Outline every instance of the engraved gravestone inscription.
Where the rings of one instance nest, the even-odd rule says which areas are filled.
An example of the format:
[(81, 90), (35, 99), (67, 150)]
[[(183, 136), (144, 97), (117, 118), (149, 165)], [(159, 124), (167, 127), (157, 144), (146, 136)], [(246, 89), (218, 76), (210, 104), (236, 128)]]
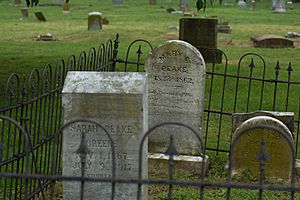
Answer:
[[(179, 122), (187, 124), (195, 128), (200, 128), (201, 126), (203, 108), (204, 92), (205, 70), (205, 63), (199, 51), (187, 42), (177, 40), (173, 40), (153, 50), (152, 54), (147, 59), (145, 69), (148, 75), (148, 87), (149, 127), (150, 127), (163, 122)], [(174, 140), (178, 149), (182, 154), (195, 155), (199, 155), (199, 145), (193, 135), (180, 128), (174, 129), (170, 128), (167, 130), (163, 129), (156, 133), (149, 136), (149, 151), (153, 153), (164, 153), (169, 142), (169, 133), (173, 133), (175, 137)]]
[[(124, 73), (102, 72), (68, 72), (63, 91), (64, 122), (66, 123), (75, 119), (88, 119), (98, 123), (86, 121), (73, 123), (64, 130), (63, 135), (63, 175), (70, 176), (81, 176), (81, 162), (80, 157), (76, 152), (79, 146), (82, 134), (85, 133), (85, 142), (89, 151), (86, 157), (85, 173), (85, 177), (94, 178), (112, 178), (112, 146), (115, 150), (115, 170), (116, 178), (138, 178), (138, 160), (139, 144), (144, 132), (147, 130), (147, 112), (146, 89), (146, 75), (143, 73)], [(84, 190), (84, 199), (94, 200), (99, 199), (111, 199), (111, 183), (90, 182), (86, 182)], [(115, 199), (134, 199), (137, 195), (137, 186), (133, 184), (116, 184)], [(65, 200), (72, 199), (79, 199), (80, 195), (80, 182), (69, 182), (65, 181), (63, 184), (63, 195)], [(144, 164), (143, 168), (147, 169), (147, 146), (143, 152)], [(141, 199), (147, 199), (147, 191), (143, 188)], [(111, 142), (104, 129), (110, 134), (113, 142)], [(144, 170), (143, 178), (147, 178), (147, 170)]]

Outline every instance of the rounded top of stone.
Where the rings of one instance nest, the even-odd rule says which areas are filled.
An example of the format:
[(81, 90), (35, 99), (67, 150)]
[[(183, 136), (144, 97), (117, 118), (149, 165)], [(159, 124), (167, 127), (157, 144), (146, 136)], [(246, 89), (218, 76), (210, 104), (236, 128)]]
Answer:
[(91, 15), (95, 16), (93, 15), (100, 16), (103, 14), (99, 12), (91, 12), (87, 15), (91, 16)]
[(266, 126), (270, 127), (274, 127), (274, 129), (277, 129), (286, 134), (288, 140), (293, 141), (293, 137), (292, 134), (285, 124), (279, 120), (275, 118), (267, 116), (257, 116), (249, 119), (242, 123), (236, 130), (233, 135), (232, 141), (234, 140), (242, 134), (253, 129), (253, 128)]

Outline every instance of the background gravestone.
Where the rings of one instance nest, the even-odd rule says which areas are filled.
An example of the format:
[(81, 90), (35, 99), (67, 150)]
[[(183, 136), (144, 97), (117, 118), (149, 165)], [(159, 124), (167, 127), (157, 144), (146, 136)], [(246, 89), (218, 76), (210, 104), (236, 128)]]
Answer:
[(202, 54), (205, 61), (207, 63), (215, 62), (220, 63), (222, 59), (222, 55), (218, 52), (214, 55), (212, 50), (210, 49), (216, 49), (217, 47), (217, 28), (218, 20), (213, 18), (181, 18), (180, 21), (179, 39), (187, 42), (191, 44), (197, 48), (201, 53)]
[(96, 12), (91, 12), (90, 14), (89, 12), (88, 19), (88, 29), (89, 31), (93, 30), (97, 30), (102, 29), (102, 19), (101, 17), (102, 13)]
[(189, 3), (188, 0), (180, 0), (180, 8), (182, 11), (186, 11), (189, 7)]
[(42, 12), (40, 11), (36, 11), (35, 14), (36, 18), (40, 21), (46, 21), (46, 19)]
[[(138, 160), (139, 144), (142, 136), (147, 129), (147, 113), (146, 78), (144, 73), (82, 72), (68, 72), (62, 93), (62, 97), (64, 112), (64, 122), (66, 123), (75, 119), (88, 119), (93, 120), (104, 126), (111, 135), (116, 149), (116, 178), (121, 178), (134, 179), (138, 178)], [(81, 138), (81, 134), (84, 132), (86, 136), (86, 142), (89, 152), (87, 156), (85, 173), (86, 177), (95, 178), (107, 178), (112, 177), (112, 166), (111, 143), (100, 127), (92, 123), (84, 122), (78, 122), (65, 129), (63, 133), (63, 175), (70, 176), (81, 176), (81, 168), (79, 155), (75, 153), (79, 146)], [(104, 183), (86, 182), (84, 190), (84, 199), (93, 200), (100, 199), (110, 199), (111, 191), (111, 183)], [(133, 184), (116, 184), (115, 199), (135, 199), (137, 195), (137, 185)], [(63, 184), (63, 192), (64, 200), (68, 200), (79, 199), (80, 191), (80, 182), (69, 182), (65, 181)], [(147, 144), (146, 142), (143, 153), (143, 178), (147, 178)], [(147, 193), (144, 187), (142, 194), (142, 199), (146, 199)]]
[[(145, 65), (145, 69), (148, 75), (148, 91), (149, 98), (148, 102), (149, 112), (149, 128), (163, 122), (180, 122), (191, 126), (197, 129), (201, 127), (204, 97), (205, 71), (205, 64), (201, 54), (195, 47), (183, 41), (173, 40), (153, 50), (152, 54), (148, 57)], [(178, 128), (163, 129), (157, 133), (150, 135), (149, 140), (149, 151), (153, 153), (164, 153), (170, 140), (168, 133), (174, 133), (175, 137), (174, 140), (179, 153), (193, 155), (199, 155), (199, 144), (192, 134), (188, 133), (186, 129)]]
[(149, 0), (149, 4), (152, 5), (156, 5), (156, 0)]
[(113, 4), (123, 4), (124, 2), (124, 0), (113, 0), (113, 2), (112, 0)]
[(21, 11), (22, 17), (27, 17), (25, 18), (29, 17), (28, 9), (26, 8), (22, 8)]
[[(258, 116), (249, 119), (242, 123), (235, 131), (233, 137), (233, 141), (237, 141), (233, 147), (232, 158), (232, 170), (233, 174), (239, 174), (246, 170), (249, 170), (253, 176), (259, 177), (260, 169), (260, 164), (259, 159), (261, 155), (266, 159), (265, 176), (269, 178), (283, 179), (287, 180), (290, 178), (293, 165), (293, 155), (295, 151), (294, 146), (290, 147), (291, 143), (293, 146), (293, 138), (291, 133), (287, 127), (280, 121), (274, 118), (266, 116)], [(265, 150), (267, 151), (262, 152), (261, 148), (263, 141), (265, 144)]]

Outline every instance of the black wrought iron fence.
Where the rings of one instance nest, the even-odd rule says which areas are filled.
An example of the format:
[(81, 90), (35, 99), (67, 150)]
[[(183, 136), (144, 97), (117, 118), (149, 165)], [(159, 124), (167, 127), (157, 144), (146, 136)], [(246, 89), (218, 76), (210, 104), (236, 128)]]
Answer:
[[(97, 179), (77, 177), (61, 177), (61, 142), (62, 138), (59, 130), (62, 126), (61, 93), (66, 73), (71, 70), (84, 71), (143, 71), (144, 60), (154, 47), (146, 40), (136, 40), (129, 45), (125, 59), (118, 58), (119, 44), (118, 34), (115, 40), (109, 40), (97, 48), (91, 48), (87, 53), (83, 51), (77, 60), (73, 54), (68, 58), (67, 62), (60, 60), (56, 66), (46, 65), (42, 71), (34, 69), (26, 79), (14, 73), (8, 78), (0, 112), (1, 118), (0, 124), (1, 128), (0, 135), (0, 170), (1, 174), (0, 191), (0, 199), (24, 199), (37, 198), (48, 199), (47, 190), (57, 181), (67, 180), (74, 181), (89, 181), (117, 183), (132, 183), (137, 185), (169, 185), (169, 198), (173, 199), (172, 186), (191, 186), (200, 190), (199, 195), (196, 199), (205, 197), (205, 191), (209, 188), (239, 189), (282, 191), (288, 193), (288, 198), (295, 199), (295, 193), (300, 191), (295, 182), (296, 176), (293, 172), (290, 184), (278, 185), (266, 184), (262, 181), (252, 184), (232, 182), (230, 178), (224, 182), (211, 182), (202, 177), (197, 181), (157, 180), (147, 180), (137, 179), (133, 180), (107, 179)], [(288, 63), (284, 70), (278, 61), (276, 66), (267, 66), (265, 61), (260, 55), (253, 53), (247, 53), (236, 63), (229, 63), (225, 53), (221, 52), (223, 61), (221, 64), (213, 63), (206, 66), (206, 85), (204, 118), (202, 126), (203, 150), (205, 156), (206, 151), (220, 153), (229, 153), (232, 145), (232, 114), (239, 112), (249, 112), (261, 110), (278, 111), (287, 111), (295, 113), (294, 130), (294, 143), (296, 151), (293, 160), (299, 155), (298, 151), (299, 141), (299, 115), (300, 111), (299, 98), (300, 81), (294, 74), (292, 63)], [(263, 198), (263, 193), (260, 191), (259, 198)], [(230, 191), (226, 198), (231, 198)], [(51, 199), (55, 197), (51, 192)]]

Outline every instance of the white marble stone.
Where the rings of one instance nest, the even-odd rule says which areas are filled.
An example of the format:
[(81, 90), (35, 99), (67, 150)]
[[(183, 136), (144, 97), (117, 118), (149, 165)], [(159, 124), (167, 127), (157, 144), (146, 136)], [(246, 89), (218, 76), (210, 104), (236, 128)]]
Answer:
[[(142, 137), (148, 128), (147, 125), (147, 81), (145, 73), (86, 72), (68, 72), (62, 93), (62, 100), (64, 111), (64, 123), (77, 119), (87, 119), (95, 121), (104, 127), (112, 137), (113, 143), (110, 142), (109, 138), (100, 126), (94, 123), (86, 122), (77, 122), (67, 127), (63, 132), (63, 175), (68, 176), (81, 176), (81, 168), (79, 155), (75, 153), (79, 146), (82, 133), (86, 134), (86, 142), (89, 153), (87, 154), (86, 163), (85, 176), (91, 178), (108, 178), (112, 177), (112, 146), (115, 146), (116, 166), (116, 178), (134, 179), (138, 178), (138, 159), (139, 145)], [(110, 199), (111, 191), (111, 184), (107, 183), (100, 183), (86, 182), (84, 190), (84, 199), (92, 200), (101, 199)], [(131, 184), (116, 184), (115, 199), (135, 199), (137, 195), (137, 185)], [(65, 181), (63, 184), (63, 194), (64, 200), (68, 200), (79, 199), (80, 191), (80, 182), (69, 182)], [(143, 152), (143, 178), (147, 178), (147, 140)], [(147, 199), (147, 191), (143, 187), (142, 199)]]
[[(205, 64), (201, 54), (195, 47), (186, 42), (178, 40), (173, 40), (154, 49), (152, 53), (146, 60), (145, 69), (148, 75), (148, 91), (149, 98), (148, 102), (149, 110), (149, 128), (163, 122), (178, 122), (186, 124), (196, 129), (201, 129), (203, 111), (205, 82)], [(182, 154), (191, 155), (200, 155), (200, 146), (197, 140), (191, 132), (185, 128), (172, 126), (173, 127), (162, 128), (149, 136), (149, 151), (153, 153), (164, 153), (169, 145), (170, 133), (174, 134), (174, 139), (177, 150)]]

